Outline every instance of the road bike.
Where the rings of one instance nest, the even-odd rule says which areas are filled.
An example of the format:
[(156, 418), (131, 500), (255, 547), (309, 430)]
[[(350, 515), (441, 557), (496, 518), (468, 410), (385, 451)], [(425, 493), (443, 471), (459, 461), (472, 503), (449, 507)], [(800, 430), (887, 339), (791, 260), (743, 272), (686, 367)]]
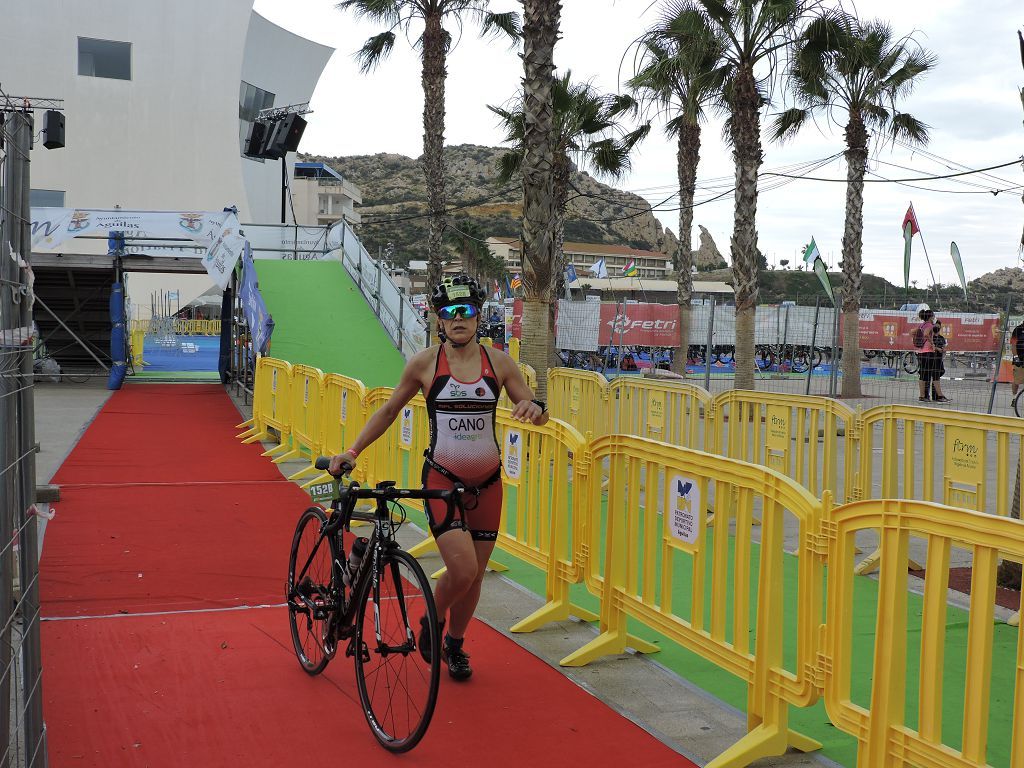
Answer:
[[(437, 613), (429, 581), (415, 558), (400, 547), (395, 536), (407, 517), (400, 501), (438, 499), (447, 505), (446, 527), (450, 523), (465, 489), (441, 490), (399, 489), (390, 480), (366, 489), (354, 481), (345, 485), (336, 480), (336, 495), (327, 511), (317, 504), (306, 509), (299, 519), (291, 544), (286, 592), (291, 637), (298, 662), (309, 675), (319, 675), (344, 644), (345, 656), (354, 658), (357, 685), (363, 712), (376, 739), (385, 749), (397, 753), (411, 750), (424, 736), (435, 708), (439, 684), (441, 639)], [(362, 554), (346, 557), (344, 534), (354, 519), (373, 524)], [(356, 512), (356, 503), (362, 499), (374, 502), (373, 513)], [(327, 470), (330, 459), (321, 456), (316, 462), (317, 469)], [(425, 616), (427, 632), (421, 632), (421, 621)]]

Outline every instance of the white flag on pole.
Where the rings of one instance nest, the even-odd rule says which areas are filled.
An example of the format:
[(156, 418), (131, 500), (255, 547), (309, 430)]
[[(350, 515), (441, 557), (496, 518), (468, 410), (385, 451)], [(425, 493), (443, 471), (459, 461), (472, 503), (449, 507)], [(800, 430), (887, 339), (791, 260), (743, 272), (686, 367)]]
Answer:
[(590, 270), (596, 278), (607, 278), (608, 276), (604, 258), (601, 258), (590, 267)]

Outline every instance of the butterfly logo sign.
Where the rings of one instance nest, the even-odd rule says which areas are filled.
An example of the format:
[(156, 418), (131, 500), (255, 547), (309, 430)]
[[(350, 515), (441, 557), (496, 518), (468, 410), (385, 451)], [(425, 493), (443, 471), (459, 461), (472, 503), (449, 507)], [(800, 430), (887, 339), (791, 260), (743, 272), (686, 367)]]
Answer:
[(411, 446), (413, 434), (413, 408), (406, 407), (402, 409), (401, 418), (401, 432), (400, 436), (401, 442), (404, 446)]
[(522, 467), (521, 433), (510, 429), (506, 434), (504, 456), (504, 465), (505, 473), (508, 479), (514, 481), (518, 481), (521, 475)]
[(673, 478), (672, 485), (674, 489), (673, 498), (673, 503), (669, 520), (670, 531), (675, 538), (692, 545), (697, 542), (702, 522), (699, 484), (693, 479), (677, 475)]

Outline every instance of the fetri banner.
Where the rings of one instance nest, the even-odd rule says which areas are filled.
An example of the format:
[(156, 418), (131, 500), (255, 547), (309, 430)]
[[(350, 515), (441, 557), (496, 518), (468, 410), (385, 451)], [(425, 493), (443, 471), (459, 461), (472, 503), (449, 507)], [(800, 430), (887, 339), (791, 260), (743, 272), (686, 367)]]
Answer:
[[(674, 305), (630, 303), (623, 306), (612, 303), (601, 303), (597, 342), (601, 346), (634, 346), (679, 347), (678, 322), (678, 306)], [(513, 305), (512, 336), (521, 337), (522, 300), (516, 300)]]
[[(990, 352), (999, 350), (1001, 332), (999, 316), (994, 314), (940, 313), (935, 316), (941, 321), (943, 334), (947, 340), (946, 352)], [(874, 350), (915, 351), (911, 334), (922, 324), (915, 314), (901, 312), (861, 311), (859, 317), (859, 336), (861, 349)]]

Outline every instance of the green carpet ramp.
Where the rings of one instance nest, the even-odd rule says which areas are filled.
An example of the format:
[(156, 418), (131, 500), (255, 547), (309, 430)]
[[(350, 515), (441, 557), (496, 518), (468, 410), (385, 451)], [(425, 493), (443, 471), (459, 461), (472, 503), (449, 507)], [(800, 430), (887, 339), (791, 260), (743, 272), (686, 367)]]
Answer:
[(269, 355), (290, 363), (314, 366), (326, 373), (339, 373), (359, 380), (369, 387), (396, 386), (405, 362), (358, 288), (338, 261), (282, 261), (261, 259), (255, 261), (260, 290), (275, 323)]

